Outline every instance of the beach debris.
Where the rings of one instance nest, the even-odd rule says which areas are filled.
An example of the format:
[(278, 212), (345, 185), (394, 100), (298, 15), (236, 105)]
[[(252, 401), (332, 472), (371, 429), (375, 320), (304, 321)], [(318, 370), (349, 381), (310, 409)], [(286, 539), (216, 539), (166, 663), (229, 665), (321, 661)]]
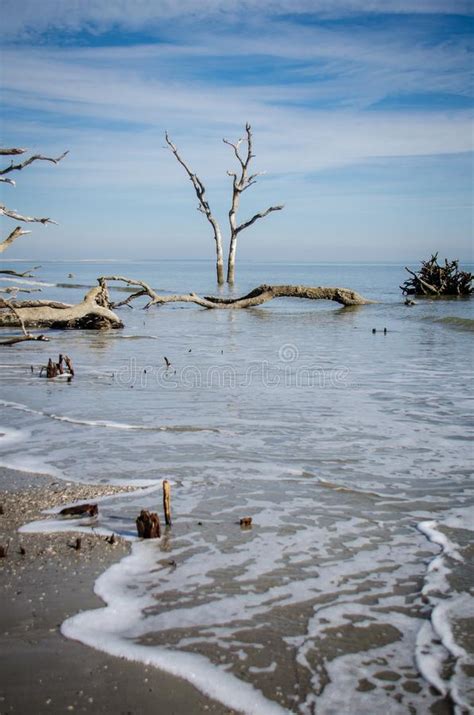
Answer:
[(105, 541), (111, 545), (115, 545), (116, 543), (116, 538), (114, 533), (113, 533), (108, 537), (106, 537)]
[(242, 528), (251, 528), (252, 524), (252, 517), (243, 517), (242, 519), (241, 517), (239, 523)]
[(166, 362), (166, 367), (169, 368), (171, 366), (171, 362), (169, 360), (166, 356), (164, 356), (165, 364)]
[(165, 518), (165, 522), (167, 526), (172, 526), (171, 515), (171, 508), (170, 504), (171, 492), (170, 484), (168, 480), (163, 480), (163, 506)]
[(0, 545), (0, 558), (6, 558), (7, 556), (10, 544), (10, 540), (9, 542), (8, 540), (6, 546), (2, 545)]
[(76, 541), (72, 544), (68, 544), (69, 547), (77, 551), (81, 549), (82, 541), (81, 537), (78, 537), (74, 540)]
[(383, 331), (385, 336), (387, 333), (388, 332), (386, 327), (385, 326)]
[(415, 306), (416, 304), (416, 302), (408, 298), (405, 301), (405, 305), (408, 306)]
[(420, 268), (416, 273), (407, 267), (404, 268), (411, 276), (400, 288), (405, 295), (422, 295), (431, 296), (454, 295), (471, 295), (474, 291), (473, 280), (474, 276), (469, 272), (459, 271), (459, 260), (448, 261), (446, 258), (443, 265), (438, 264), (438, 251), (427, 261), (422, 261)]
[(4, 513), (4, 508), (2, 504), (0, 504), (0, 515), (3, 515)]
[(81, 504), (70, 507), (66, 507), (62, 509), (59, 513), (60, 516), (86, 516), (90, 517), (98, 515), (98, 504), (84, 503), (86, 504)]
[(44, 369), (46, 372), (46, 377), (49, 379), (55, 378), (61, 375), (65, 375), (71, 378), (75, 375), (71, 359), (68, 355), (59, 354), (58, 362), (55, 363), (50, 357), (46, 366), (42, 366), (40, 370), (40, 377), (42, 376)]
[(376, 332), (376, 328), (372, 328), (372, 334), (376, 334), (377, 330)]
[(146, 510), (142, 510), (136, 520), (137, 529), (139, 537), (144, 539), (159, 538), (161, 534), (159, 518), (157, 514)]
[(22, 556), (26, 555), (26, 549), (20, 543), (19, 550), (19, 554)]

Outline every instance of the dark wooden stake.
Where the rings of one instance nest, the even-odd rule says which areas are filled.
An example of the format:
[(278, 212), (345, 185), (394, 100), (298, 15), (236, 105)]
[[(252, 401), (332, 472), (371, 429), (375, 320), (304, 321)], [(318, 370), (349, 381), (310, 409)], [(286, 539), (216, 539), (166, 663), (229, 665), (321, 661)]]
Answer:
[(172, 526), (171, 515), (171, 510), (170, 501), (171, 497), (170, 492), (170, 484), (168, 480), (163, 480), (163, 505), (165, 518), (165, 522), (167, 526)]

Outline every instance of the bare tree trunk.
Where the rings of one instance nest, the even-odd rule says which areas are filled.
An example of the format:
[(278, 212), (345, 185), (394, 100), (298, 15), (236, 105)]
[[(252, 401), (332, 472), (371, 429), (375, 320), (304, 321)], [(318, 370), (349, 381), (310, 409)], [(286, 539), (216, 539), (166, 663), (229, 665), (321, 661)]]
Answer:
[(222, 237), (219, 223), (212, 213), (208, 202), (205, 195), (205, 187), (199, 178), (187, 165), (178, 152), (176, 147), (169, 137), (167, 131), (165, 137), (167, 143), (178, 162), (183, 166), (193, 186), (199, 202), (198, 210), (206, 216), (213, 229), (213, 233), (216, 246), (216, 267), (217, 281), (219, 285), (224, 284), (224, 267), (222, 245)]
[[(235, 144), (225, 139), (222, 141), (231, 146), (240, 165), (240, 176), (235, 172), (228, 171), (227, 174), (233, 178), (233, 189), (231, 207), (229, 211), (230, 237), (227, 270), (227, 282), (232, 285), (235, 280), (235, 264), (237, 244), (237, 237), (240, 232), (255, 223), (257, 220), (266, 216), (271, 212), (283, 209), (283, 205), (273, 206), (262, 212), (257, 213), (249, 220), (237, 226), (237, 213), (240, 203), (240, 197), (243, 192), (255, 183), (257, 178), (263, 172), (260, 172), (249, 175), (248, 171), (251, 160), (255, 156), (252, 152), (253, 147), (252, 142), (253, 140), (251, 126), (248, 122), (245, 127), (246, 131), (246, 140), (240, 138)], [(240, 146), (244, 140), (247, 144), (247, 152), (244, 158), (240, 152)]]
[(230, 239), (228, 259), (227, 272), (227, 284), (233, 285), (235, 281), (235, 264), (237, 244), (237, 238), (236, 234), (233, 234)]

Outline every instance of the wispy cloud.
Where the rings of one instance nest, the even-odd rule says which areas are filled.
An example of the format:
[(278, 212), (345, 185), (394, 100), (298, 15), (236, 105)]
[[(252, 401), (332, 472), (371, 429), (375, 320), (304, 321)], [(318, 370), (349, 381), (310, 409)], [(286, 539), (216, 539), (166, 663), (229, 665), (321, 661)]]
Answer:
[(50, 28), (70, 31), (84, 29), (99, 31), (111, 26), (118, 26), (136, 29), (179, 18), (188, 18), (192, 21), (204, 17), (213, 17), (222, 21), (249, 16), (277, 16), (289, 14), (317, 14), (324, 18), (344, 17), (363, 14), (447, 14), (474, 15), (471, 0), (389, 0), (337, 0), (240, 0), (182, 0), (178, 3), (173, 0), (142, 0), (132, 3), (128, 0), (89, 0), (85, 2), (65, 2), (61, 0), (42, 0), (40, 12), (36, 0), (3, 0), (2, 32), (10, 35), (23, 33), (38, 34)]

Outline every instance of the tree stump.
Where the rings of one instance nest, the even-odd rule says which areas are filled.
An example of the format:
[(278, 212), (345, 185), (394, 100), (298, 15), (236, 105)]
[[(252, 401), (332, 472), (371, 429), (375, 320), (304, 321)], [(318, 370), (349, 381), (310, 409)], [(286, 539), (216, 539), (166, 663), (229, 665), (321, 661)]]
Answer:
[(159, 518), (156, 513), (152, 513), (146, 510), (142, 510), (136, 520), (137, 529), (139, 537), (144, 539), (159, 538), (161, 535)]

